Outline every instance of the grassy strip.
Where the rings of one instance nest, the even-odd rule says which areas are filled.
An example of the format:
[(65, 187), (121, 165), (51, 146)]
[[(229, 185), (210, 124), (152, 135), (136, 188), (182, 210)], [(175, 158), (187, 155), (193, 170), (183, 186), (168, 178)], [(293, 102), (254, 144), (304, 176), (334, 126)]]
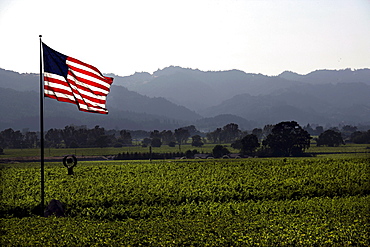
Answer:
[[(132, 153), (138, 152), (139, 153), (149, 152), (149, 147), (133, 146), (128, 147), (114, 148), (115, 147), (99, 148), (62, 148), (58, 149), (52, 148), (45, 148), (45, 156), (50, 157), (58, 157), (66, 155), (71, 154), (78, 156), (95, 156), (112, 155), (116, 155), (119, 153), (127, 152)], [(194, 147), (189, 144), (184, 144), (186, 145), (182, 145), (180, 150), (178, 146), (174, 147), (170, 147), (166, 145), (162, 145), (161, 147), (153, 147), (151, 152), (160, 153), (169, 153), (182, 151), (183, 152), (196, 149), (200, 152), (211, 153), (213, 148), (217, 144), (206, 144), (202, 147)], [(4, 149), (4, 154), (0, 156), (0, 158), (25, 157), (36, 157), (40, 156), (40, 149)], [(227, 145), (229, 150), (232, 152), (239, 152), (236, 150)]]
[[(103, 156), (116, 155), (119, 153), (136, 153), (134, 152), (142, 153), (149, 152), (149, 147), (134, 146), (129, 147), (115, 148), (112, 147), (106, 148), (80, 148), (72, 149), (62, 148), (58, 149), (52, 148), (45, 148), (45, 156), (50, 157), (58, 157), (71, 154), (78, 156)], [(352, 156), (365, 156), (370, 157), (370, 146), (367, 144), (348, 144), (337, 147), (318, 147), (314, 145), (307, 150), (308, 153), (315, 154), (321, 156), (329, 154)], [(212, 150), (216, 144), (206, 144), (202, 147), (198, 148), (190, 145), (191, 144), (181, 145), (181, 151), (178, 146), (174, 147), (171, 147), (164, 145), (158, 148), (154, 147), (152, 148), (152, 152), (159, 153), (170, 153), (182, 151), (183, 152), (196, 149), (199, 152), (208, 153), (212, 153)], [(29, 157), (40, 157), (40, 149), (5, 149), (3, 155), (0, 155), (0, 158)], [(230, 147), (230, 143), (229, 145), (224, 145), (233, 153), (237, 153), (240, 151)]]
[[(183, 205), (181, 209), (163, 208), (164, 215), (159, 215), (148, 217), (129, 218), (125, 220), (96, 220), (89, 217), (43, 218), (38, 217), (1, 219), (1, 237), (0, 244), (4, 246), (135, 246), (143, 245), (158, 246), (288, 246), (369, 246), (369, 209), (364, 207), (369, 201), (369, 197), (351, 197), (349, 198), (341, 198), (303, 199), (298, 201), (231, 203), (211, 203), (196, 205)], [(154, 208), (148, 207), (146, 211), (150, 211)]]

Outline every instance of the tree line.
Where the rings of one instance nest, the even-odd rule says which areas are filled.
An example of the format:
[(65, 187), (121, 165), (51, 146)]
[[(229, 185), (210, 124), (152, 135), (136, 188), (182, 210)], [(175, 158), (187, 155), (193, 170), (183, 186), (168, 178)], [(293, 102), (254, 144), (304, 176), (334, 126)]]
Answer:
[[(75, 148), (98, 147), (118, 147), (136, 145), (159, 147), (162, 145), (167, 145), (171, 146), (187, 144), (191, 137), (191, 144), (196, 147), (201, 147), (205, 142), (229, 143), (242, 135), (242, 133), (239, 129), (237, 124), (232, 123), (223, 127), (222, 131), (215, 131), (222, 135), (216, 139), (212, 135), (208, 135), (197, 130), (194, 125), (182, 127), (174, 130), (152, 131), (145, 131), (141, 130), (137, 131), (121, 130), (107, 130), (100, 126), (96, 126), (90, 129), (85, 126), (77, 126), (69, 125), (62, 129), (53, 128), (48, 130), (44, 136), (45, 147), (52, 148)], [(40, 147), (40, 133), (26, 130), (22, 132), (18, 130), (16, 131), (11, 128), (0, 131), (0, 148), (35, 148)]]
[[(366, 131), (358, 131), (356, 126), (345, 125), (340, 131), (337, 127), (325, 130), (320, 126), (313, 128), (309, 125), (302, 127), (294, 121), (289, 122), (284, 122), (274, 125), (265, 125), (264, 128), (256, 128), (249, 132), (240, 130), (238, 125), (234, 123), (229, 123), (223, 127), (207, 133), (202, 133), (193, 125), (183, 127), (174, 130), (150, 131), (107, 130), (99, 126), (90, 129), (85, 126), (75, 126), (71, 125), (67, 126), (63, 129), (50, 129), (44, 134), (45, 147), (50, 148), (117, 147), (136, 145), (158, 147), (162, 145), (174, 146), (178, 144), (181, 151), (181, 146), (190, 142), (193, 147), (200, 147), (206, 143), (218, 144), (219, 145), (232, 143), (233, 148), (240, 149), (242, 153), (249, 154), (253, 154), (258, 148), (260, 153), (269, 153), (272, 155), (293, 155), (307, 149), (307, 140), (313, 134), (317, 135), (316, 141), (318, 145), (336, 146), (344, 144), (344, 139), (354, 143), (365, 144), (370, 144), (370, 130)], [(14, 130), (10, 128), (0, 132), (0, 149), (13, 148), (36, 148), (40, 147), (40, 132)], [(283, 150), (279, 150), (280, 144), (277, 145), (279, 138), (291, 143), (295, 142), (301, 138), (305, 139), (297, 146), (293, 146)], [(299, 132), (299, 136), (294, 136), (295, 132)]]
[[(354, 143), (361, 144), (370, 144), (370, 130), (362, 132), (358, 131), (356, 127), (346, 126), (342, 128), (345, 132), (344, 135), (336, 128), (326, 130), (322, 132), (315, 138), (313, 138), (306, 128), (302, 128), (296, 121), (286, 121), (270, 126), (265, 126), (265, 130), (269, 129), (267, 136), (261, 137), (267, 132), (260, 129), (254, 129), (251, 134), (247, 134), (242, 138), (235, 141), (230, 145), (235, 149), (239, 149), (241, 155), (265, 157), (278, 157), (301, 156), (305, 156), (304, 152), (310, 147), (312, 138), (316, 141), (316, 146), (324, 146), (333, 147), (346, 144), (342, 136), (348, 137), (348, 140)], [(219, 158), (229, 154), (230, 153), (226, 147), (221, 145), (216, 145), (213, 151), (213, 156)]]

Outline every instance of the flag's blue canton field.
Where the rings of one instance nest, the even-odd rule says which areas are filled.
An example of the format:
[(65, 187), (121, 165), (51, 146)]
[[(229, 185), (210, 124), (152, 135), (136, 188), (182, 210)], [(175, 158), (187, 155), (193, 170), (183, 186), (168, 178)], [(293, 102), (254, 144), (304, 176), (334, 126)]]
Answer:
[(50, 73), (59, 75), (64, 77), (67, 78), (68, 71), (68, 67), (66, 63), (67, 57), (67, 56), (60, 53), (54, 50), (47, 46), (47, 45), (43, 44), (43, 48), (44, 66), (44, 71)]

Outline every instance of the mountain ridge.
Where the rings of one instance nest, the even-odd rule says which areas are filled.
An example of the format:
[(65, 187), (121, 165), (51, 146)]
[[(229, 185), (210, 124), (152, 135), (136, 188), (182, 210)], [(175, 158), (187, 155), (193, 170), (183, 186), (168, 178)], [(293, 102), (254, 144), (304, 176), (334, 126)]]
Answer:
[[(275, 123), (285, 120), (294, 120), (302, 124), (312, 123), (324, 125), (349, 124), (370, 124), (370, 69), (347, 70), (324, 70), (314, 71), (304, 75), (286, 71), (277, 76), (271, 76), (249, 73), (239, 70), (217, 71), (203, 71), (175, 66), (171, 66), (151, 73), (140, 72), (124, 77), (112, 75), (115, 79), (107, 99), (108, 116), (96, 116), (97, 114), (82, 113), (77, 110), (75, 105), (63, 103), (48, 99), (45, 110), (47, 116), (51, 117), (49, 127), (73, 124), (105, 125), (111, 128), (152, 130), (157, 129), (172, 129), (192, 124), (200, 128), (207, 129), (215, 127), (224, 127), (219, 125), (228, 121), (237, 122), (246, 129)], [(19, 128), (27, 128), (31, 125), (37, 129), (38, 121), (38, 106), (39, 74), (22, 74), (12, 71), (0, 69), (0, 103), (4, 106), (0, 112), (2, 119), (0, 123), (0, 128), (15, 126)], [(32, 100), (27, 96), (32, 94)]]
[[(137, 80), (140, 74), (135, 74), (128, 77), (118, 77), (117, 84), (127, 87), (130, 90), (152, 97), (163, 97), (177, 104), (179, 104), (197, 112), (200, 112), (207, 108), (218, 104), (238, 94), (247, 93), (253, 95), (267, 95), (276, 91), (304, 84), (333, 84), (349, 82), (361, 82), (370, 85), (370, 69), (366, 69), (352, 70), (348, 69), (344, 70), (319, 70), (311, 72), (306, 75), (300, 75), (296, 73), (286, 71), (277, 76), (267, 76), (260, 74), (247, 73), (239, 70), (217, 71), (202, 71), (194, 69), (187, 69), (176, 66), (172, 66), (156, 71), (152, 74), (147, 75), (145, 82)], [(188, 84), (194, 84), (194, 82), (202, 85), (200, 90), (201, 92), (194, 96), (189, 94)], [(180, 80), (183, 86), (179, 87), (178, 83)], [(128, 83), (133, 81), (136, 77), (136, 83)], [(191, 78), (197, 78), (193, 81)]]

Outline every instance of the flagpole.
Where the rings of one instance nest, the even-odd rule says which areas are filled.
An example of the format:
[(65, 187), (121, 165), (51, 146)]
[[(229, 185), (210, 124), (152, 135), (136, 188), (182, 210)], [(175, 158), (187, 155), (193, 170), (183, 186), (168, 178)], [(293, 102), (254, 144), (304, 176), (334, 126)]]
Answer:
[(41, 165), (40, 169), (41, 181), (41, 195), (40, 212), (42, 217), (43, 215), (43, 210), (45, 203), (44, 199), (45, 195), (45, 188), (44, 167), (44, 90), (43, 85), (42, 60), (43, 62), (42, 55), (42, 35), (39, 35), (40, 45), (40, 137), (40, 153)]

